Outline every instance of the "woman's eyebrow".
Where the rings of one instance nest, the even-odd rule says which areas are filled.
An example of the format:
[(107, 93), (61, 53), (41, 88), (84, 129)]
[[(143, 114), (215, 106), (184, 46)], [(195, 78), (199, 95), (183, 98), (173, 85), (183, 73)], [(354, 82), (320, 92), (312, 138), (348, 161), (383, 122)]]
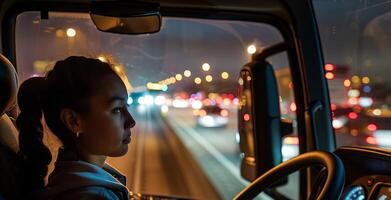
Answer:
[(108, 103), (112, 103), (116, 101), (126, 102), (124, 101), (126, 100), (122, 97), (118, 96), (113, 96), (115, 97), (111, 97), (108, 101)]

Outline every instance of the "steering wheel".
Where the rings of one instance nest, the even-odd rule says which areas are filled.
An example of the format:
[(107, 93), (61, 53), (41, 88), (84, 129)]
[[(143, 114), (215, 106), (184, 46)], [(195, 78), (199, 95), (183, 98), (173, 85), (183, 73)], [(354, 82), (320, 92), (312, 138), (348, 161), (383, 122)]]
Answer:
[(242, 200), (253, 199), (260, 193), (266, 189), (276, 181), (298, 170), (312, 166), (317, 165), (324, 166), (327, 172), (326, 180), (319, 194), (316, 198), (322, 200), (327, 199), (339, 199), (342, 192), (345, 180), (345, 173), (343, 164), (341, 160), (334, 154), (329, 152), (321, 151), (312, 151), (300, 155), (282, 163), (275, 167), (271, 169), (259, 177), (237, 195), (234, 199), (237, 200)]

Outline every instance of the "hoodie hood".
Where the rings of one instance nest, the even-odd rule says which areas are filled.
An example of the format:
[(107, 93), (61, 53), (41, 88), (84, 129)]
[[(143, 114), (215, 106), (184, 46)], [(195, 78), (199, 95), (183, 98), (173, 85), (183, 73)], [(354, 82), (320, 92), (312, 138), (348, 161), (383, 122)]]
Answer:
[(52, 174), (49, 177), (49, 182), (44, 191), (42, 196), (46, 199), (54, 198), (58, 195), (65, 192), (78, 188), (92, 186), (97, 186), (102, 187), (113, 190), (125, 191), (128, 192), (126, 187), (113, 176), (119, 177), (119, 179), (125, 177), (109, 165), (107, 164), (102, 168), (93, 164), (87, 162), (81, 161), (60, 161), (56, 163), (56, 167)]

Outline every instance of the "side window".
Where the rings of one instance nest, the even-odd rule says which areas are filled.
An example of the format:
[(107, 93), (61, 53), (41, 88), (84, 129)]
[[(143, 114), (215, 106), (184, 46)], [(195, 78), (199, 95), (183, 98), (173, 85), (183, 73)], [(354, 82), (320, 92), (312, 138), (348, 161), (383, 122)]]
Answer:
[[(286, 53), (280, 53), (269, 58), (268, 61), (272, 64), (276, 78), (277, 82), (279, 96), (279, 100), (281, 120), (283, 123), (281, 130), (284, 135), (283, 140), (281, 152), (283, 157), (283, 161), (287, 160), (299, 154), (299, 140), (297, 134), (297, 127), (296, 112), (297, 106), (295, 102), (293, 85), (290, 67), (287, 55)], [(299, 172), (296, 172), (288, 176), (288, 181), (286, 185), (278, 187), (277, 190), (284, 195), (292, 199), (298, 199), (299, 195)]]
[(325, 60), (325, 76), (328, 80), (333, 116), (333, 125), (336, 135), (337, 146), (352, 145), (370, 146), (391, 149), (391, 100), (390, 92), (391, 84), (389, 76), (390, 72), (389, 62), (390, 64), (391, 41), (389, 36), (391, 32), (391, 13), (388, 8), (391, 4), (389, 1), (351, 1), (313, 0), (314, 7), (319, 29)]

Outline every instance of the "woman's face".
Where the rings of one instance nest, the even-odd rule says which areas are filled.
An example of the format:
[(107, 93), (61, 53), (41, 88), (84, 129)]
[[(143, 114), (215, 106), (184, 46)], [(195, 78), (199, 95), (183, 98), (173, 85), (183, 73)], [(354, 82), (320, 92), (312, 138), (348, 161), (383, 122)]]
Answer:
[(127, 108), (127, 99), (128, 97), (126, 89), (122, 81), (117, 75), (113, 74), (114, 75), (106, 75), (97, 81), (100, 85), (96, 96), (92, 96), (90, 99), (88, 112), (81, 115), (81, 131), (78, 140), (79, 147), (84, 151), (96, 155), (102, 155), (114, 157), (126, 154), (128, 150), (128, 145), (130, 142), (131, 131), (130, 129), (135, 126), (135, 122)]

